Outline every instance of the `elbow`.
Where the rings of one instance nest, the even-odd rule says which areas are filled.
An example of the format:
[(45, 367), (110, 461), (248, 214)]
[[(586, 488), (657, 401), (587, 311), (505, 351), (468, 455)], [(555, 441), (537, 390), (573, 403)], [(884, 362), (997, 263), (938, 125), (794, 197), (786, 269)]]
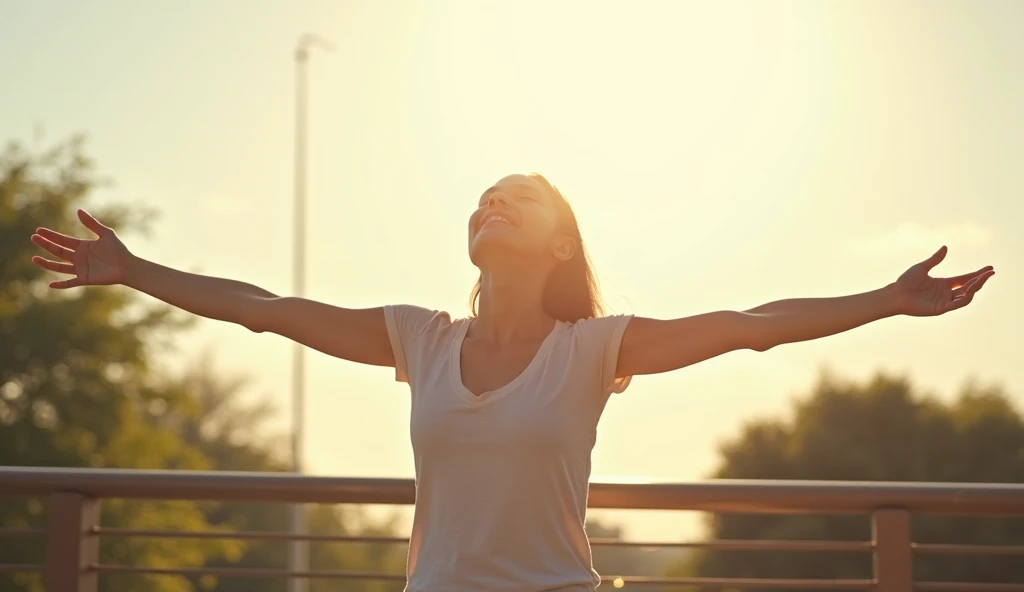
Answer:
[(766, 352), (774, 348), (782, 343), (776, 336), (766, 332), (755, 332), (748, 345), (747, 349), (759, 352)]
[(283, 298), (275, 297), (254, 297), (243, 310), (237, 323), (254, 333), (277, 332), (276, 313)]
[(776, 331), (773, 331), (769, 318), (763, 315), (752, 314), (747, 312), (742, 315), (744, 329), (739, 332), (743, 336), (741, 348), (758, 352), (766, 352), (780, 344)]

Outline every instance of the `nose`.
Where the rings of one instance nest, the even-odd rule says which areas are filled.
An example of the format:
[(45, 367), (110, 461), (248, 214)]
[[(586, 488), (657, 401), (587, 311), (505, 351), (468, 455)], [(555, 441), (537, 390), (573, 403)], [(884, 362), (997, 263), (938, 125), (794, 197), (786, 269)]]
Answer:
[(488, 205), (492, 207), (497, 204), (507, 205), (507, 197), (504, 193), (499, 191), (495, 191), (489, 196), (488, 201)]

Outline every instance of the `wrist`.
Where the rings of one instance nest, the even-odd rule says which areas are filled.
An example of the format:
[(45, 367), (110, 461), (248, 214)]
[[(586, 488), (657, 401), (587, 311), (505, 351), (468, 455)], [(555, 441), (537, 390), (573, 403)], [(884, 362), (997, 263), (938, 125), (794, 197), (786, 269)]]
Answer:
[(905, 314), (906, 308), (905, 299), (901, 290), (897, 283), (893, 282), (880, 289), (882, 314), (883, 317), (897, 316)]
[(138, 289), (138, 280), (146, 261), (130, 253), (125, 257), (123, 276), (120, 283), (125, 286), (132, 288)]

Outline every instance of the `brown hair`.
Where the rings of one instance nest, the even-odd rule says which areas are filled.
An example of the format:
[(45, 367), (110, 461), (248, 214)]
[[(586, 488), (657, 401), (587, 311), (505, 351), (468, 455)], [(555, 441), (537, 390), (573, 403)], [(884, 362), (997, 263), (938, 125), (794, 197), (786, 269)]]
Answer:
[[(557, 188), (538, 172), (527, 175), (536, 181), (552, 195), (559, 215), (561, 229), (576, 241), (577, 248), (572, 258), (558, 263), (551, 273), (544, 288), (542, 303), (545, 313), (558, 320), (572, 323), (581, 319), (603, 316), (604, 312), (594, 271), (582, 241), (576, 217), (567, 201)], [(470, 295), (471, 312), (474, 317), (478, 314), (477, 305), (481, 290), (481, 281), (479, 277)]]

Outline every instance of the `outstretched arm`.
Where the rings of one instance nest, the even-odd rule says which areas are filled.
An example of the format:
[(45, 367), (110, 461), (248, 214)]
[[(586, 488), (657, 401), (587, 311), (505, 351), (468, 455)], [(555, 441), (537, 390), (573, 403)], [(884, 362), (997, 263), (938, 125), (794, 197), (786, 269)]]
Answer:
[(82, 210), (78, 210), (79, 220), (98, 237), (92, 240), (75, 238), (47, 228), (39, 228), (31, 238), (34, 243), (59, 259), (55, 260), (37, 256), (32, 260), (44, 269), (74, 276), (49, 282), (51, 288), (64, 289), (84, 286), (121, 284), (148, 294), (173, 306), (203, 317), (237, 324), (256, 332), (272, 332), (335, 357), (371, 365), (394, 366), (395, 362), (387, 331), (383, 308), (350, 309), (296, 297), (282, 297), (246, 282), (180, 271), (134, 256), (113, 231)]
[(840, 333), (880, 319), (901, 314), (912, 316), (934, 316), (966, 306), (989, 278), (995, 273), (991, 265), (964, 275), (947, 278), (932, 278), (927, 273), (945, 257), (946, 248), (942, 247), (930, 258), (911, 267), (894, 282), (877, 290), (841, 297), (788, 299), (769, 303), (744, 311), (720, 311), (670, 320), (634, 317), (625, 331), (619, 354), (617, 376), (661, 373), (677, 369), (738, 349), (765, 351), (782, 344), (816, 339)]

